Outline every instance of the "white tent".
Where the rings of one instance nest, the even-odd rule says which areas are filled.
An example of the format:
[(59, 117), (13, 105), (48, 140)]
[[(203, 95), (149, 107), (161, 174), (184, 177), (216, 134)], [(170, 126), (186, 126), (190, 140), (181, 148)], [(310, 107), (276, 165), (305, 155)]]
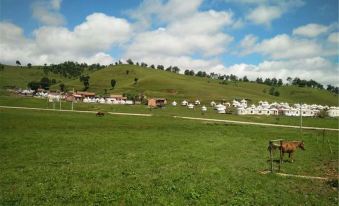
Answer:
[(194, 105), (190, 103), (186, 106), (190, 109), (193, 109), (194, 107)]
[(188, 102), (185, 100), (183, 101), (182, 101), (181, 105), (183, 106), (187, 106)]
[(225, 108), (219, 107), (217, 109), (217, 113), (222, 114), (226, 113)]
[(172, 106), (176, 106), (177, 104), (176, 100), (175, 102), (174, 100), (172, 103)]
[(206, 106), (202, 106), (201, 110), (203, 111), (201, 112), (206, 112), (207, 110)]

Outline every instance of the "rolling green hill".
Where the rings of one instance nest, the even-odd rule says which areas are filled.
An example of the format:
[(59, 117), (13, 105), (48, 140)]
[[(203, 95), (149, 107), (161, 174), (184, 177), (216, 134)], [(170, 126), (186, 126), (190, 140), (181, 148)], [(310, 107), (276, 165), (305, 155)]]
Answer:
[[(92, 72), (87, 71), (86, 74), (90, 76), (90, 86), (88, 91), (92, 91), (103, 95), (106, 88), (107, 93), (121, 94), (126, 93), (136, 94), (141, 93), (149, 97), (164, 97), (173, 100), (181, 100), (186, 99), (192, 101), (198, 99), (204, 102), (223, 100), (230, 101), (236, 98), (246, 98), (255, 103), (261, 100), (295, 103), (299, 102), (332, 105), (338, 105), (338, 96), (325, 90), (314, 89), (310, 88), (302, 88), (294, 86), (284, 86), (277, 88), (281, 95), (277, 97), (268, 94), (270, 87), (266, 85), (248, 82), (230, 82), (226, 85), (220, 83), (220, 81), (207, 78), (183, 75), (149, 68), (145, 68), (133, 65), (119, 65)], [(26, 87), (27, 83), (33, 80), (39, 80), (45, 75), (41, 70), (35, 67), (28, 69), (19, 68), (19, 67), (6, 66), (4, 71), (0, 71), (0, 86), (2, 90), (8, 86)], [(57, 90), (61, 82), (65, 84), (67, 89), (83, 90), (83, 83), (77, 79), (69, 79), (53, 74), (49, 74), (47, 78), (54, 78), (58, 83), (51, 86), (51, 89)], [(114, 89), (111, 89), (110, 80), (115, 79), (117, 83)], [(133, 82), (136, 77), (138, 79), (137, 83)]]

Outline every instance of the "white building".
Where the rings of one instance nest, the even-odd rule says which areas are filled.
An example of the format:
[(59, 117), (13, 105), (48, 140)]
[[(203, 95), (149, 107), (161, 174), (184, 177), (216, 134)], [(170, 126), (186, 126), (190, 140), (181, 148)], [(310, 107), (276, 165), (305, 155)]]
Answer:
[(327, 112), (328, 116), (331, 117), (339, 117), (339, 107), (330, 107), (330, 108)]

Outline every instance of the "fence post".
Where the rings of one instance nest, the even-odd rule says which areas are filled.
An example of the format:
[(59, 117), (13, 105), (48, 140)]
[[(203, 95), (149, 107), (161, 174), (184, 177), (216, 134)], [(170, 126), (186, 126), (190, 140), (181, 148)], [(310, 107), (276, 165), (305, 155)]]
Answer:
[(279, 173), (281, 169), (282, 160), (283, 156), (282, 158), (282, 141), (280, 141), (280, 146), (279, 151), (280, 149), (280, 155), (279, 168)]
[(273, 163), (272, 150), (273, 150), (272, 145), (272, 141), (269, 142), (270, 157), (270, 162), (271, 166), (270, 164), (271, 169), (271, 173), (275, 172), (273, 170)]

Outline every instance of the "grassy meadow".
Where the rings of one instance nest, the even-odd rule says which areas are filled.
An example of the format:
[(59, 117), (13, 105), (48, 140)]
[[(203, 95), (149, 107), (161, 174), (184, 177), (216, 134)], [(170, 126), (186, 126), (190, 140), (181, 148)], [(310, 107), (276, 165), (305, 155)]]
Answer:
[[(338, 205), (338, 191), (325, 181), (281, 177), (274, 175), (263, 175), (258, 172), (268, 169), (268, 155), (267, 148), (268, 140), (277, 138), (296, 139), (299, 130), (274, 128), (255, 126), (243, 126), (175, 119), (164, 115), (158, 115), (151, 117), (133, 117), (109, 115), (99, 118), (93, 114), (67, 113), (52, 111), (33, 111), (6, 109), (0, 108), (0, 205), (173, 205), (331, 205)], [(305, 131), (303, 135), (306, 151), (296, 151), (294, 163), (285, 162), (281, 170), (286, 173), (334, 178), (338, 172), (338, 132), (326, 132), (325, 142), (317, 131)], [(329, 144), (334, 152), (330, 153)]]
[[(59, 104), (50, 103), (45, 99), (21, 96), (8, 92), (7, 88), (19, 87), (25, 88), (28, 82), (39, 80), (46, 75), (37, 66), (30, 69), (6, 66), (4, 71), (0, 71), (0, 106), (11, 106), (55, 109), (55, 111), (41, 111), (0, 108), (0, 205), (338, 205), (338, 199), (338, 179), (338, 132), (326, 131), (324, 139), (322, 131), (312, 130), (303, 130), (302, 134), (296, 129), (240, 125), (178, 119), (172, 116), (196, 117), (290, 125), (299, 125), (300, 121), (299, 117), (269, 116), (241, 116), (233, 114), (217, 114), (209, 105), (210, 101), (231, 100), (235, 98), (250, 98), (249, 104), (256, 103), (260, 100), (295, 103), (300, 102), (333, 105), (338, 105), (338, 96), (323, 90), (290, 86), (279, 87), (280, 97), (275, 97), (267, 93), (270, 87), (262, 84), (241, 82), (220, 84), (218, 80), (180, 75), (168, 72), (127, 65), (119, 65), (96, 71), (85, 71), (90, 77), (90, 90), (102, 96), (105, 89), (110, 93), (142, 93), (149, 97), (166, 97), (170, 102), (174, 100), (180, 102), (184, 99), (191, 101), (199, 99), (208, 107), (208, 111), (202, 114), (199, 106), (192, 110), (180, 106), (174, 107), (169, 104), (164, 108), (151, 110), (144, 105), (114, 105), (74, 103), (74, 111), (101, 111), (106, 113), (103, 118), (88, 113), (58, 112)], [(305, 140), (306, 151), (296, 151), (294, 163), (287, 162), (282, 165), (282, 172), (299, 175), (327, 177), (332, 181), (322, 181), (279, 176), (271, 174), (264, 175), (259, 172), (269, 169), (267, 145), (269, 140), (279, 138), (290, 140)], [(338, 128), (338, 118), (303, 118), (303, 126)], [(57, 83), (50, 88), (57, 91), (59, 83), (64, 83), (68, 89), (82, 90), (83, 86), (79, 79), (70, 79), (49, 73), (46, 77), (56, 79)], [(119, 112), (149, 114), (154, 116), (148, 117), (111, 115), (106, 112)], [(62, 102), (62, 110), (71, 110), (71, 102)], [(110, 79), (118, 80), (115, 89), (110, 88)], [(138, 78), (138, 83), (134, 85), (134, 78)]]
[[(125, 93), (138, 94), (143, 94), (149, 97), (164, 97), (171, 101), (175, 100), (180, 101), (184, 99), (191, 101), (198, 99), (205, 104), (209, 104), (212, 100), (217, 101), (223, 100), (228, 101), (245, 98), (249, 100), (249, 104), (256, 103), (261, 100), (283, 102), (288, 102), (291, 104), (300, 102), (309, 104), (338, 105), (338, 96), (325, 90), (298, 87), (294, 86), (283, 86), (276, 88), (280, 93), (279, 97), (269, 95), (269, 90), (271, 87), (266, 85), (248, 82), (229, 82), (226, 84), (220, 84), (220, 80), (190, 76), (148, 68), (145, 68), (133, 65), (119, 65), (110, 67), (96, 71), (89, 71), (87, 70), (83, 73), (90, 76), (90, 85), (88, 90), (103, 96), (106, 88), (107, 93), (121, 94)], [(25, 88), (30, 81), (36, 81), (45, 76), (51, 79), (55, 79), (57, 83), (51, 86), (51, 90), (58, 90), (60, 82), (64, 84), (67, 90), (83, 90), (83, 83), (79, 81), (79, 78), (71, 79), (60, 76), (52, 73), (44, 74), (42, 70), (37, 67), (28, 68), (24, 67), (5, 66), (4, 71), (0, 71), (0, 93), (4, 94), (4, 89), (8, 87), (16, 87)], [(116, 87), (112, 89), (110, 83), (112, 79), (116, 79)], [(138, 78), (137, 84), (134, 84), (134, 78)]]

